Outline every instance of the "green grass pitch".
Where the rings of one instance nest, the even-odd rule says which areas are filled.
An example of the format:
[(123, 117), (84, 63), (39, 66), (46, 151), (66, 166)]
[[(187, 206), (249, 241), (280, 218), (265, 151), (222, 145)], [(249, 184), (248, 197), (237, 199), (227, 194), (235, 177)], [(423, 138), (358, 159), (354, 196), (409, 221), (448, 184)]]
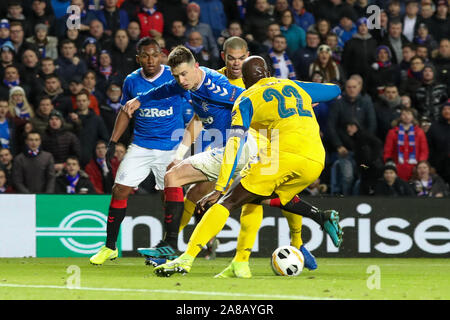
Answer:
[(351, 299), (436, 300), (450, 300), (450, 259), (394, 259), (381, 259), (317, 258), (319, 268), (313, 272), (305, 269), (299, 277), (285, 277), (275, 276), (271, 270), (269, 258), (252, 258), (250, 263), (253, 275), (252, 279), (214, 279), (213, 276), (218, 273), (230, 262), (230, 258), (220, 258), (210, 261), (198, 257), (189, 275), (175, 275), (169, 278), (159, 278), (153, 274), (153, 268), (145, 265), (143, 258), (120, 258), (115, 261), (108, 261), (102, 266), (91, 266), (87, 258), (1, 258), (0, 263), (0, 300), (41, 300), (67, 299), (71, 300), (90, 299), (109, 299), (184, 300), (188, 299), (199, 300), (258, 300)]

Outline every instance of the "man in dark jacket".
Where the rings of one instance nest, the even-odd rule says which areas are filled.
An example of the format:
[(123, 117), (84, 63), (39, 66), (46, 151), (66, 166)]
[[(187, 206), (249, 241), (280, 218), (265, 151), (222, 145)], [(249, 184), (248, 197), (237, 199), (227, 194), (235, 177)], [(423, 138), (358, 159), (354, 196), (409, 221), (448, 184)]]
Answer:
[(427, 132), (427, 139), (429, 147), (429, 160), (431, 165), (435, 168), (437, 172), (446, 182), (450, 184), (450, 100), (448, 100), (441, 109), (441, 117), (433, 123)]
[(41, 138), (39, 133), (32, 131), (26, 135), (26, 150), (22, 153), (16, 156), (13, 163), (12, 182), (14, 189), (19, 193), (53, 193), (55, 189), (55, 176), (53, 156), (49, 153), (41, 150)]
[(384, 141), (389, 130), (392, 129), (392, 121), (393, 121), (399, 118), (402, 106), (398, 88), (395, 84), (390, 83), (385, 86), (384, 94), (380, 95), (378, 101), (374, 104), (377, 121), (377, 134), (378, 138)]
[(372, 37), (368, 31), (367, 22), (367, 18), (361, 18), (357, 20), (358, 32), (353, 35), (351, 39), (346, 42), (344, 48), (342, 56), (342, 64), (346, 75), (350, 76), (354, 74), (360, 74), (365, 79), (367, 80), (370, 67), (375, 60), (375, 54), (377, 46), (376, 40)]
[(395, 164), (392, 162), (387, 162), (384, 167), (383, 177), (377, 183), (375, 189), (375, 196), (401, 197), (410, 196), (416, 196), (413, 190), (407, 182), (400, 179), (397, 175), (397, 170)]
[(65, 170), (59, 173), (56, 178), (56, 182), (55, 193), (62, 194), (94, 194), (96, 193), (88, 175), (84, 171), (80, 169), (80, 166), (78, 158), (73, 156), (69, 156), (65, 163)]
[(136, 48), (130, 43), (128, 33), (124, 30), (117, 30), (114, 36), (114, 41), (112, 46), (110, 52), (112, 63), (118, 73), (122, 77), (121, 81), (127, 75), (137, 69), (138, 65), (136, 61)]
[(68, 156), (76, 156), (78, 159), (81, 155), (81, 150), (80, 141), (74, 133), (69, 131), (64, 128), (64, 119), (61, 113), (54, 109), (49, 116), (48, 126), (42, 137), (42, 149), (52, 154), (55, 162), (55, 171), (60, 173), (64, 168), (64, 163)]
[(83, 168), (92, 158), (95, 150), (95, 146), (98, 140), (109, 141), (109, 136), (103, 119), (95, 114), (89, 107), (90, 102), (89, 97), (89, 93), (85, 88), (76, 95), (77, 113), (79, 119), (81, 120), (82, 126), (78, 136), (81, 144), (81, 160), (80, 162)]

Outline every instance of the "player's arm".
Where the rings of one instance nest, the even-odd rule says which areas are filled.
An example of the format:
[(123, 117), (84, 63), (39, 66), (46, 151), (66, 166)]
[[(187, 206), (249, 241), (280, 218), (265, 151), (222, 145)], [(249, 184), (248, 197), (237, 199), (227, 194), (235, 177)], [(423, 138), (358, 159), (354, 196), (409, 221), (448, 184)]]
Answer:
[(183, 138), (181, 142), (176, 151), (175, 160), (182, 160), (192, 144), (197, 138), (200, 134), (203, 128), (203, 125), (197, 114), (194, 115), (188, 124), (184, 132)]
[(226, 190), (233, 176), (241, 154), (246, 138), (253, 114), (253, 108), (250, 98), (244, 97), (236, 101), (233, 109), (232, 116), (231, 130), (226, 145), (219, 175), (216, 185), (216, 191), (222, 192)]
[(231, 84), (225, 76), (221, 75), (219, 79), (216, 78), (216, 82), (212, 82), (214, 83), (209, 86), (205, 84), (210, 90), (210, 95), (211, 99), (217, 102), (228, 105), (232, 106), (234, 102), (235, 102), (245, 89)]
[(329, 83), (319, 83), (309, 82), (295, 81), (295, 83), (308, 93), (312, 99), (312, 103), (316, 103), (325, 102), (332, 100), (338, 97), (342, 93), (338, 85)]
[(158, 100), (172, 97), (172, 96), (181, 94), (185, 92), (185, 90), (179, 86), (175, 80), (170, 81), (170, 82), (163, 84), (157, 88), (153, 88), (142, 94), (136, 97), (129, 100), (124, 104), (122, 108), (126, 113), (131, 118), (133, 114), (141, 105), (145, 105), (149, 104), (154, 100)]
[(117, 143), (125, 131), (128, 127), (130, 120), (130, 119), (126, 113), (121, 109), (120, 109), (118, 114), (117, 115), (114, 127), (111, 136), (110, 141), (116, 143)]

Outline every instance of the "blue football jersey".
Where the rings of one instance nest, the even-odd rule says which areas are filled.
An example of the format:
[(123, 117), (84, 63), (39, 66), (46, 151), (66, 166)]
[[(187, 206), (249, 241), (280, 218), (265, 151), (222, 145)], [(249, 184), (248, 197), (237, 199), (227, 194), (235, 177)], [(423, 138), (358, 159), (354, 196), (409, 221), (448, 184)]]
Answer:
[[(185, 108), (190, 108), (188, 100), (190, 95), (186, 92), (181, 92), (165, 98), (150, 99), (141, 104), (140, 108), (134, 113), (135, 122), (133, 143), (141, 147), (150, 149), (169, 150), (173, 149), (180, 141), (182, 137), (184, 129), (184, 120), (183, 113)], [(152, 79), (148, 79), (143, 76), (140, 68), (127, 76), (124, 82), (121, 103), (123, 105), (129, 100), (146, 92), (152, 88), (156, 88), (166, 83), (170, 83), (174, 79), (168, 66), (162, 65), (161, 72)]]
[[(189, 91), (194, 112), (198, 115), (208, 133), (212, 146), (225, 146), (227, 137), (227, 130), (230, 129), (231, 121), (231, 112), (234, 102), (245, 89), (230, 84), (227, 78), (223, 75), (214, 70), (204, 67), (199, 67), (203, 72), (203, 79), (197, 88)], [(138, 100), (143, 104), (145, 104), (156, 99), (166, 98), (174, 95), (178, 95), (186, 92), (174, 79), (166, 84), (155, 89), (152, 89), (145, 93), (138, 96)]]

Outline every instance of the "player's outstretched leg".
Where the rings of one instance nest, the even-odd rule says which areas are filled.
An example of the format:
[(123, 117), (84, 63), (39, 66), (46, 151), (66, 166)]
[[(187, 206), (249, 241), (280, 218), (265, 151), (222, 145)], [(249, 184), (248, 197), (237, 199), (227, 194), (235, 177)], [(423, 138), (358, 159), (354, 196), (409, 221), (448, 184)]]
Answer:
[(342, 242), (343, 231), (339, 224), (339, 213), (334, 210), (326, 210), (322, 211), (303, 200), (297, 195), (286, 204), (287, 205), (282, 205), (279, 198), (277, 198), (270, 200), (270, 206), (277, 207), (296, 214), (311, 218), (320, 225), (322, 229), (326, 231), (332, 240), (334, 245), (338, 248)]

